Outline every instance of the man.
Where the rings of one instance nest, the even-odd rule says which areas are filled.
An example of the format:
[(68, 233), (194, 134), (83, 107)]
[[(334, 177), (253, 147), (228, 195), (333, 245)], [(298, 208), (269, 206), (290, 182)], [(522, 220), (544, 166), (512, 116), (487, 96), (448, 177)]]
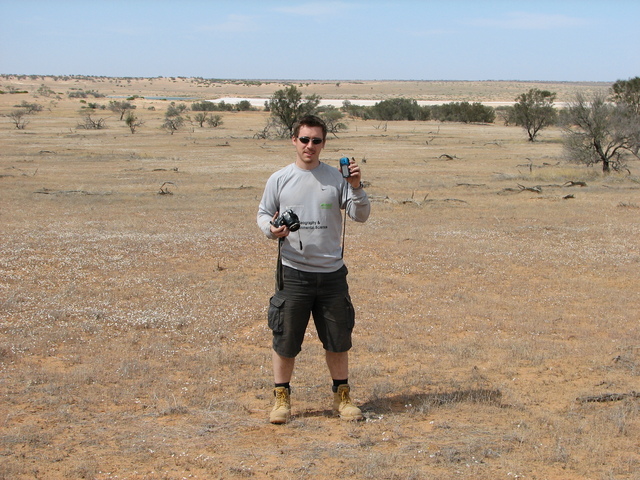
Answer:
[[(348, 352), (352, 345), (351, 336), (355, 318), (354, 311), (348, 291), (347, 270), (342, 257), (341, 233), (342, 227), (342, 208), (354, 221), (365, 222), (370, 214), (370, 203), (362, 186), (360, 168), (352, 158), (349, 167), (349, 176), (345, 179), (338, 169), (320, 161), (320, 154), (326, 143), (327, 127), (317, 116), (304, 116), (295, 126), (292, 138), (296, 153), (295, 162), (273, 174), (267, 182), (257, 215), (258, 225), (268, 238), (279, 240), (279, 253), (276, 292), (270, 300), (268, 322), (273, 334), (273, 364), (275, 405), (270, 415), (270, 422), (276, 424), (287, 423), (291, 413), (290, 384), (296, 357), (300, 351), (310, 316), (313, 316), (317, 332), (325, 350), (325, 359), (333, 381), (334, 409), (344, 420), (363, 420), (361, 410), (351, 402), (348, 380)], [(279, 215), (290, 209), (299, 217), (300, 228), (279, 225)]]

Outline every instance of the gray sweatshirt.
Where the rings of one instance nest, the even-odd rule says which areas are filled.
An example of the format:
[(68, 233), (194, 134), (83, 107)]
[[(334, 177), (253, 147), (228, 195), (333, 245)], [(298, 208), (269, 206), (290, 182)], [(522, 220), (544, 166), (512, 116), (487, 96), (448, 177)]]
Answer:
[(338, 169), (321, 162), (319, 166), (311, 170), (301, 169), (293, 163), (272, 174), (266, 185), (257, 215), (257, 224), (269, 239), (277, 238), (270, 232), (270, 223), (276, 211), (281, 214), (288, 209), (292, 209), (299, 218), (301, 226), (299, 230), (290, 233), (284, 240), (281, 253), (283, 265), (306, 272), (334, 272), (343, 266), (341, 251), (342, 215), (340, 210), (344, 209), (349, 217), (358, 222), (366, 222), (370, 213), (370, 202), (363, 188), (354, 189), (342, 176)]

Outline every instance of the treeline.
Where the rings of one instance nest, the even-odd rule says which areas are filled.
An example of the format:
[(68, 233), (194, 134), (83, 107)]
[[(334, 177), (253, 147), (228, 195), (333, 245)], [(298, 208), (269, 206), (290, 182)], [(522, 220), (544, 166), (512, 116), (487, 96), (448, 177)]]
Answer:
[[(352, 117), (368, 120), (393, 121), (405, 120), (414, 121), (420, 121), (433, 120), (447, 122), (478, 123), (493, 123), (496, 117), (494, 108), (482, 105), (481, 103), (455, 102), (440, 105), (426, 106), (420, 106), (416, 100), (404, 98), (396, 98), (381, 101), (372, 106), (353, 105), (350, 101), (345, 100), (341, 109), (344, 113)], [(191, 106), (191, 110), (202, 112), (225, 111), (246, 111), (257, 110), (247, 99), (234, 104), (208, 101), (194, 102)]]
[(425, 106), (420, 106), (415, 99), (396, 98), (379, 102), (372, 106), (360, 106), (351, 104), (348, 100), (343, 102), (343, 111), (352, 117), (375, 120), (389, 121), (407, 120), (411, 121), (424, 120), (433, 120), (447, 122), (478, 123), (493, 123), (496, 116), (494, 108), (485, 106), (478, 102), (473, 103), (465, 102), (453, 102), (441, 105)]
[(217, 102), (206, 101), (196, 102), (192, 103), (191, 108), (194, 111), (204, 112), (217, 111), (250, 111), (257, 110), (257, 108), (251, 105), (250, 101), (246, 100), (242, 100), (236, 104), (227, 103), (223, 101)]

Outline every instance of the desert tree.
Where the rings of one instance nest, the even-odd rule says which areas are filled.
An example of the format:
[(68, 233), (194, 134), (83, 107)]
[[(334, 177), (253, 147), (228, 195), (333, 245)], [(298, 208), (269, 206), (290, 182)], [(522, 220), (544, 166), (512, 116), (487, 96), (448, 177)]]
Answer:
[(180, 104), (176, 104), (175, 102), (171, 102), (169, 106), (168, 105), (167, 110), (165, 113), (165, 117), (172, 117), (181, 116), (187, 109), (187, 107), (184, 103)]
[(144, 122), (138, 119), (132, 111), (128, 111), (125, 120), (126, 125), (130, 128), (132, 134), (134, 134), (138, 127), (143, 126)]
[(318, 109), (318, 113), (325, 123), (327, 127), (327, 131), (336, 137), (339, 132), (347, 129), (347, 125), (341, 121), (345, 115), (340, 110), (333, 106), (327, 106), (325, 107), (321, 107)]
[(514, 106), (499, 106), (494, 109), (496, 117), (499, 120), (506, 126), (513, 124), (517, 124), (514, 117)]
[(26, 114), (31, 115), (35, 114), (42, 111), (44, 108), (41, 104), (35, 103), (31, 103), (26, 101), (22, 101), (20, 105), (16, 105), (16, 106), (25, 110)]
[(183, 119), (182, 114), (188, 107), (184, 104), (175, 105), (177, 104), (175, 102), (171, 102), (165, 113), (165, 120), (161, 127), (169, 131), (172, 136), (177, 130), (183, 126), (184, 122), (184, 117)]
[(29, 122), (28, 118), (26, 118), (28, 114), (26, 110), (22, 109), (17, 109), (8, 114), (7, 116), (15, 126), (16, 129), (23, 130)]
[(434, 120), (450, 122), (475, 123), (493, 123), (496, 117), (495, 110), (491, 107), (482, 105), (480, 102), (468, 103), (470, 102), (452, 102), (444, 104), (422, 107), (423, 111), (423, 121), (430, 118)]
[(619, 105), (626, 105), (635, 115), (640, 115), (640, 77), (636, 77), (628, 80), (618, 80), (612, 85), (611, 92), (611, 97), (612, 101)]
[(556, 94), (545, 90), (541, 90), (533, 88), (527, 92), (519, 95), (515, 100), (516, 102), (513, 108), (513, 121), (525, 129), (529, 137), (529, 141), (533, 142), (538, 134), (542, 129), (554, 124), (557, 119), (557, 113), (553, 105), (555, 100)]
[(46, 97), (55, 96), (55, 91), (43, 84), (37, 89), (37, 94)]
[(356, 105), (352, 104), (349, 100), (344, 100), (342, 104), (341, 109), (345, 114), (351, 117), (358, 118), (365, 120), (374, 119), (373, 107), (360, 105)]
[(194, 122), (200, 126), (202, 128), (208, 117), (209, 116), (207, 112), (197, 112), (193, 117), (193, 119), (190, 118), (192, 117), (188, 117), (189, 120)]
[(242, 100), (237, 103), (236, 108), (237, 111), (251, 111), (256, 110), (256, 108), (252, 106), (251, 102), (248, 100)]
[(30, 103), (26, 101), (22, 101), (20, 105), (13, 105), (17, 108), (10, 113), (6, 115), (15, 126), (15, 128), (23, 131), (30, 122), (27, 116), (34, 115), (39, 112), (43, 110), (44, 107), (42, 105), (35, 103)]
[(414, 121), (423, 119), (423, 111), (415, 99), (405, 98), (393, 98), (378, 102), (372, 107), (373, 117), (378, 120), (388, 121), (405, 120)]
[(205, 122), (209, 126), (214, 128), (223, 124), (221, 115), (214, 115), (207, 112), (197, 112), (193, 117), (187, 116), (187, 118), (192, 124), (195, 123), (200, 127), (204, 127)]
[(184, 122), (184, 118), (180, 116), (174, 116), (170, 117), (165, 117), (165, 121), (162, 125), (162, 127), (169, 131), (171, 135), (172, 135), (183, 126)]
[(274, 137), (281, 138), (286, 136), (287, 132), (279, 121), (277, 121), (275, 117), (269, 116), (266, 124), (261, 131), (254, 134), (254, 138), (263, 139), (273, 138)]
[[(219, 104), (211, 101), (203, 101), (201, 102), (195, 102), (191, 104), (191, 110), (199, 112), (214, 111), (219, 110)], [(225, 103), (223, 100), (219, 103)]]
[(570, 104), (565, 115), (564, 136), (564, 147), (566, 156), (569, 161), (591, 165), (602, 163), (602, 170), (606, 175), (612, 170), (627, 170), (627, 161), (632, 158), (638, 158), (638, 147), (640, 143), (640, 124), (639, 117), (626, 105), (607, 102), (607, 95), (601, 92), (595, 92), (589, 99), (579, 92), (575, 96), (575, 101)]
[(135, 105), (128, 101), (110, 101), (108, 107), (109, 110), (120, 115), (120, 120), (122, 120), (127, 112), (136, 108)]
[[(611, 92), (611, 100), (626, 113), (628, 124), (632, 127), (640, 122), (640, 76), (629, 80), (618, 80), (612, 85)], [(640, 138), (636, 138), (635, 144), (632, 148), (632, 152), (637, 156), (640, 149)]]
[(106, 128), (105, 118), (101, 118), (97, 119), (93, 118), (91, 112), (84, 115), (82, 123), (78, 124), (77, 128), (86, 129), (102, 129)]
[(206, 118), (206, 122), (208, 126), (214, 128), (218, 127), (223, 124), (222, 117), (221, 115), (211, 115)]
[(284, 128), (279, 129), (279, 132), (282, 136), (291, 136), (296, 122), (305, 115), (311, 114), (315, 114), (321, 98), (315, 94), (308, 96), (303, 99), (302, 92), (292, 85), (280, 90), (276, 91), (266, 103), (266, 107), (271, 113), (271, 117)]

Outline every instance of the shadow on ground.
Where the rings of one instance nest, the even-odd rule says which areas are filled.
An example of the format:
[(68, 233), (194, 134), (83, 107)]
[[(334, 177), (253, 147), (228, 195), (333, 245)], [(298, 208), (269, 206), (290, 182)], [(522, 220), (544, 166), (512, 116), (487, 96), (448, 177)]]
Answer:
[[(506, 407), (502, 402), (502, 391), (493, 389), (468, 389), (449, 392), (431, 393), (403, 394), (379, 397), (359, 405), (366, 418), (377, 416), (375, 415), (394, 413), (394, 414), (415, 412), (424, 413), (440, 406), (464, 403), (470, 403), (490, 405), (501, 407)], [(297, 416), (301, 418), (306, 417), (330, 417), (335, 415), (332, 410), (326, 409), (324, 410), (310, 410), (302, 412)]]

